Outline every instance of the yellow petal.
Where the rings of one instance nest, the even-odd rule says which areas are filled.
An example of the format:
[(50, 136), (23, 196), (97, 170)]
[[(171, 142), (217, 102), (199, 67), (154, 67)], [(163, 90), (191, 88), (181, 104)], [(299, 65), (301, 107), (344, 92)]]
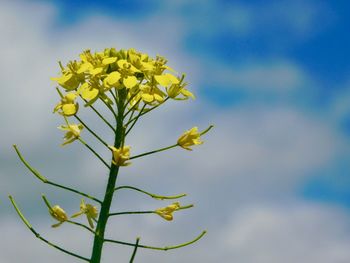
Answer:
[(79, 82), (75, 75), (74, 75), (71, 73), (67, 73), (58, 78), (51, 78), (52, 80), (57, 81), (57, 83), (65, 89), (68, 90), (73, 90), (77, 88), (79, 84)]
[(161, 85), (165, 87), (166, 87), (172, 84), (178, 84), (179, 82), (179, 80), (174, 76), (168, 73), (167, 73), (163, 75), (157, 75), (155, 76), (155, 80)]
[(190, 98), (195, 99), (195, 96), (192, 94), (194, 93), (192, 93), (186, 89), (183, 88), (181, 91), (182, 94), (186, 97), (192, 97)]
[(151, 95), (147, 93), (143, 93), (141, 96), (143, 100), (144, 101), (149, 103), (153, 101), (154, 100), (154, 96)]
[(134, 87), (135, 85), (136, 87), (137, 82), (137, 78), (134, 76), (129, 76), (123, 79), (123, 83), (127, 89), (130, 89)]
[(76, 93), (69, 93), (65, 95), (64, 98), (67, 102), (69, 102), (73, 103), (77, 96)]
[(83, 98), (89, 101), (94, 99), (98, 96), (99, 92), (99, 90), (91, 87), (87, 88), (89, 89), (85, 89), (81, 91), (81, 94)]
[(69, 127), (68, 127), (65, 125), (61, 125), (58, 127), (57, 128), (63, 131), (69, 131)]
[(65, 104), (63, 105), (62, 106), (62, 111), (64, 115), (69, 116), (73, 115), (77, 112), (77, 108), (76, 104)]
[(124, 65), (129, 65), (129, 64), (126, 60), (122, 59), (120, 60), (118, 60), (117, 64), (119, 67), (120, 68), (124, 68)]
[(154, 68), (153, 64), (150, 62), (142, 62), (141, 64), (144, 70), (149, 71), (153, 70)]
[(82, 64), (81, 65), (77, 72), (79, 74), (83, 73), (92, 69), (93, 67), (91, 63), (87, 62)]
[(156, 99), (159, 103), (160, 102), (164, 101), (164, 98), (158, 94), (155, 93), (154, 95), (155, 101)]
[(99, 68), (95, 68), (91, 70), (90, 69), (90, 73), (94, 76), (98, 75), (98, 74), (102, 73), (103, 69), (102, 67), (97, 67)]
[(105, 84), (107, 84), (107, 86), (114, 86), (120, 83), (119, 82), (119, 81), (121, 77), (121, 74), (119, 72), (115, 71), (111, 73), (104, 79)]
[(102, 63), (105, 65), (108, 65), (113, 63), (117, 61), (117, 57), (109, 57), (111, 58), (107, 58), (103, 59)]
[(83, 211), (80, 211), (76, 213), (71, 216), (71, 218), (74, 218), (79, 216), (83, 214)]

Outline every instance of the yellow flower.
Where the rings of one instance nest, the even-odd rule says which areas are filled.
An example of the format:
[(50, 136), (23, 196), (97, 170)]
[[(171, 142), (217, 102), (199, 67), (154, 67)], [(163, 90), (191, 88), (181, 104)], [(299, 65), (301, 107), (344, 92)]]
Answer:
[(67, 91), (71, 91), (76, 90), (80, 83), (84, 82), (84, 73), (93, 66), (89, 63), (80, 62), (74, 61), (72, 61), (68, 63), (66, 68), (65, 69), (62, 65), (60, 61), (59, 64), (61, 68), (62, 75), (60, 77), (56, 77), (50, 78), (55, 81)]
[(81, 199), (80, 209), (81, 210), (70, 217), (74, 218), (77, 217), (83, 214), (85, 214), (87, 218), (89, 224), (91, 228), (94, 228), (93, 220), (97, 219), (98, 213), (97, 207), (94, 206), (90, 204), (85, 204), (85, 203), (84, 199)]
[(198, 132), (198, 128), (196, 127), (194, 127), (189, 130), (184, 132), (179, 138), (177, 142), (177, 144), (183, 148), (189, 150), (193, 150), (189, 147), (195, 145), (199, 145), (203, 143), (200, 139), (201, 133)]
[(178, 202), (176, 202), (166, 207), (157, 209), (156, 208), (155, 213), (156, 213), (163, 218), (168, 221), (169, 221), (173, 220), (173, 216), (172, 213), (180, 208), (180, 203)]
[(140, 88), (141, 92), (141, 96), (142, 100), (146, 103), (150, 103), (156, 102), (160, 103), (164, 101), (165, 93), (156, 87), (152, 87), (147, 85), (142, 85)]
[(79, 86), (80, 82), (76, 74), (70, 73), (72, 72), (66, 72), (68, 73), (64, 73), (61, 77), (54, 78), (50, 78), (55, 81), (66, 90), (74, 90)]
[[(167, 93), (170, 98), (178, 100), (184, 100), (189, 98), (190, 97), (193, 99), (195, 99), (195, 97), (191, 92), (186, 89), (185, 88), (187, 84), (188, 83), (183, 83), (184, 77), (185, 77), (183, 74), (179, 82), (180, 83), (173, 84), (166, 88)], [(182, 98), (178, 98), (179, 94), (183, 95)]]
[(54, 112), (58, 112), (57, 111), (61, 114), (67, 116), (71, 116), (77, 113), (79, 107), (78, 103), (75, 102), (77, 95), (76, 93), (67, 93), (62, 99), (61, 97), (61, 102), (56, 105), (54, 109)]
[(153, 61), (150, 61), (148, 56), (149, 55), (138, 52), (134, 49), (129, 49), (128, 52), (128, 59), (131, 64), (136, 68), (140, 70), (145, 73), (148, 72), (153, 71), (154, 69), (154, 65)]
[(56, 205), (50, 208), (52, 209), (49, 209), (49, 212), (52, 217), (58, 221), (60, 222), (51, 226), (53, 227), (57, 227), (61, 225), (64, 222), (68, 220), (68, 217), (66, 213), (60, 206)]
[(180, 82), (178, 78), (171, 74), (167, 73), (163, 74), (165, 75), (158, 75), (154, 76), (156, 82), (162, 86), (167, 87), (173, 84), (178, 84)]
[(78, 94), (80, 94), (82, 98), (88, 101), (88, 104), (84, 106), (90, 105), (97, 100), (100, 92), (99, 89), (98, 85), (94, 82), (90, 83), (86, 82), (82, 84), (78, 90)]
[(60, 62), (61, 75), (53, 79), (68, 92), (72, 92), (62, 98), (60, 103), (57, 104), (54, 110), (65, 116), (71, 116), (78, 112), (78, 105), (75, 101), (75, 96), (81, 96), (87, 103), (83, 106), (90, 106), (99, 98), (111, 106), (115, 101), (112, 97), (111, 90), (117, 98), (119, 104), (119, 96), (128, 99), (128, 108), (132, 108), (133, 112), (140, 109), (139, 104), (147, 104), (145, 110), (150, 106), (163, 103), (168, 98), (176, 100), (183, 100), (195, 97), (190, 91), (186, 89), (186, 83), (183, 83), (184, 76), (179, 77), (175, 71), (167, 65), (167, 60), (159, 55), (153, 58), (147, 54), (139, 52), (134, 49), (122, 50), (117, 50), (114, 48), (107, 48), (100, 52), (93, 52), (86, 50), (82, 52), (77, 60), (69, 61), (64, 68)]
[(131, 164), (130, 162), (126, 162), (129, 160), (130, 156), (130, 146), (125, 146), (121, 148), (117, 148), (113, 146), (109, 146), (109, 147), (112, 151), (113, 155), (113, 161), (112, 159), (113, 164), (117, 165), (118, 166), (127, 166)]
[(119, 68), (118, 71), (120, 72), (121, 76), (120, 80), (128, 90), (134, 87), (138, 84), (138, 80), (137, 80), (136, 76), (134, 76), (135, 73), (140, 72), (139, 70), (126, 60), (122, 59), (121, 59), (117, 61), (117, 64)]
[(107, 75), (107, 77), (103, 80), (104, 86), (105, 86), (107, 90), (113, 87), (119, 88), (122, 87), (121, 82), (120, 84), (121, 74), (119, 72), (115, 71)]
[(87, 75), (88, 74), (92, 75), (93, 77), (101, 75), (104, 71), (106, 67), (106, 65), (102, 62), (105, 57), (103, 53), (99, 53), (91, 54), (91, 50), (85, 50), (80, 55), (82, 62), (79, 69), (79, 72), (83, 72)]
[(81, 131), (82, 130), (84, 126), (81, 124), (70, 124), (66, 125), (62, 125), (58, 127), (61, 130), (66, 131), (66, 133), (64, 137), (64, 141), (62, 145), (63, 146), (72, 142), (79, 138)]

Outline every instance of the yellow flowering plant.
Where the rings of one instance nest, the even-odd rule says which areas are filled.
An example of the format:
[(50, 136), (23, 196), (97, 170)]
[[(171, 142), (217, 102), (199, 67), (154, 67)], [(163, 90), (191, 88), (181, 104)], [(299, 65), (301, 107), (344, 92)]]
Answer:
[[(51, 79), (60, 85), (56, 88), (60, 99), (52, 112), (60, 114), (65, 123), (57, 128), (65, 132), (62, 145), (79, 142), (104, 164), (108, 170), (108, 180), (103, 198), (98, 198), (74, 188), (56, 183), (48, 179), (30, 165), (23, 156), (15, 144), (14, 148), (19, 158), (35, 177), (44, 183), (72, 192), (85, 198), (81, 200), (79, 211), (69, 217), (64, 209), (57, 205), (52, 206), (46, 197), (42, 196), (50, 214), (56, 222), (52, 227), (60, 227), (63, 223), (72, 224), (85, 229), (92, 233), (93, 245), (90, 257), (82, 256), (54, 244), (46, 239), (35, 230), (20, 210), (13, 197), (9, 197), (19, 216), (36, 237), (53, 247), (76, 258), (93, 263), (100, 263), (104, 243), (113, 243), (133, 247), (131, 257), (129, 262), (133, 262), (138, 248), (158, 250), (168, 250), (175, 249), (189, 245), (202, 238), (206, 231), (204, 231), (191, 241), (172, 246), (157, 247), (139, 243), (141, 238), (136, 238), (136, 243), (105, 238), (105, 231), (109, 219), (114, 216), (136, 214), (155, 214), (168, 221), (173, 220), (175, 211), (191, 208), (192, 204), (182, 206), (178, 201), (163, 207), (146, 211), (127, 211), (115, 212), (111, 211), (111, 207), (113, 196), (122, 189), (126, 189), (141, 193), (158, 200), (166, 200), (179, 199), (187, 194), (182, 194), (170, 196), (155, 194), (130, 185), (117, 185), (117, 179), (122, 167), (130, 166), (134, 160), (141, 157), (178, 147), (190, 150), (192, 146), (202, 144), (201, 136), (210, 130), (213, 126), (209, 126), (206, 130), (199, 132), (197, 127), (192, 128), (181, 135), (175, 144), (155, 150), (132, 156), (133, 147), (124, 144), (128, 135), (142, 116), (171, 100), (186, 100), (190, 98), (195, 99), (194, 95), (186, 88), (185, 75), (178, 76), (173, 69), (167, 65), (167, 60), (160, 56), (154, 58), (133, 49), (125, 50), (117, 50), (109, 47), (101, 52), (92, 53), (89, 49), (80, 54), (80, 59), (71, 61), (65, 66), (59, 63), (61, 71), (59, 76)], [(114, 143), (108, 143), (87, 125), (79, 116), (79, 111), (86, 108), (91, 109), (114, 134)], [(108, 162), (82, 138), (85, 132), (89, 132), (98, 141), (111, 151), (111, 158)], [(94, 106), (98, 103), (103, 104), (114, 118), (113, 124)], [(88, 225), (73, 221), (77, 216), (86, 215)], [(73, 118), (79, 123), (71, 122), (69, 118)], [(93, 203), (86, 203), (84, 199), (88, 199)], [(83, 104), (85, 106), (79, 108), (79, 104)]]

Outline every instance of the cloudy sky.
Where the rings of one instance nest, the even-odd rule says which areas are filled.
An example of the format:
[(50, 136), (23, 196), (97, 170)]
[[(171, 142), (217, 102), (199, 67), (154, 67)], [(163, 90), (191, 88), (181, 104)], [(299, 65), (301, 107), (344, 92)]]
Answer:
[[(106, 47), (135, 48), (152, 56), (160, 54), (168, 58), (170, 66), (186, 74), (190, 89), (196, 94), (196, 101), (169, 103), (143, 119), (127, 140), (136, 154), (172, 144), (183, 131), (197, 125), (201, 130), (214, 123), (215, 128), (205, 136), (203, 145), (190, 152), (179, 149), (137, 160), (120, 174), (119, 184), (130, 184), (161, 194), (188, 193), (181, 203), (195, 205), (194, 209), (176, 212), (174, 221), (169, 223), (154, 215), (115, 217), (108, 226), (108, 236), (131, 242), (139, 235), (143, 244), (166, 246), (188, 241), (205, 229), (209, 232), (201, 241), (184, 249), (165, 252), (139, 250), (135, 262), (171, 262), (310, 263), (350, 263), (350, 82), (348, 18), (349, 1), (248, 1), (200, 0), (186, 1), (132, 0), (126, 1), (0, 0), (0, 72), (2, 101), (0, 105), (1, 134), (0, 139), (0, 254), (2, 263), (33, 262), (79, 262), (53, 249), (36, 239), (15, 214), (7, 196), (12, 194), (32, 225), (45, 237), (73, 251), (89, 257), (92, 241), (91, 236), (69, 225), (54, 229), (49, 226), (54, 223), (41, 200), (41, 193), (45, 193), (52, 203), (61, 205), (70, 215), (79, 209), (80, 197), (39, 183), (19, 162), (11, 146), (16, 143), (33, 166), (53, 181), (80, 188), (96, 196), (102, 196), (107, 178), (107, 171), (81, 144), (75, 143), (64, 148), (60, 147), (63, 133), (56, 128), (63, 120), (51, 112), (58, 99), (51, 77), (59, 73), (58, 60), (65, 62), (76, 57), (84, 49), (101, 50)], [(116, 196), (113, 211), (153, 209), (167, 205), (165, 201), (150, 200), (134, 192), (125, 191)], [(128, 262), (132, 251), (129, 247), (105, 245), (103, 262)], [(112, 141), (111, 133), (87, 110), (82, 117), (107, 140)], [(109, 157), (109, 153), (84, 133), (85, 138), (105, 157)]]

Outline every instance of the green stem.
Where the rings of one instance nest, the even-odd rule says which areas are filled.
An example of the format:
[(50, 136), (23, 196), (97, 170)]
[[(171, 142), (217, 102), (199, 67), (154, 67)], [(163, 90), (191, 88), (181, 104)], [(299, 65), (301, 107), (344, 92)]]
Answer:
[(98, 199), (92, 196), (82, 192), (75, 189), (58, 184), (48, 180), (48, 179), (43, 176), (27, 162), (24, 158), (16, 145), (13, 145), (14, 148), (19, 158), (26, 167), (41, 181), (46, 184), (48, 184), (64, 189), (68, 191), (73, 192), (80, 195), (88, 198), (97, 202), (101, 204), (103, 202)]
[(157, 213), (154, 211), (125, 211), (127, 212), (122, 212), (110, 213), (109, 216), (123, 215), (130, 214), (148, 214)]
[(116, 96), (112, 90), (109, 90), (109, 91), (114, 99), (115, 103), (118, 104), (118, 101)]
[(130, 157), (130, 161), (132, 159), (134, 159), (144, 156), (149, 155), (155, 153), (161, 152), (167, 150), (178, 146), (178, 144), (176, 144), (166, 147), (156, 150), (148, 152), (134, 156)]
[(85, 122), (82, 121), (80, 117), (79, 117), (75, 114), (74, 116), (88, 131), (97, 139), (108, 148), (108, 144), (99, 136), (92, 130), (87, 126)]
[(74, 221), (68, 220), (66, 221), (65, 222), (79, 226), (85, 229), (94, 234), (95, 234), (95, 230), (94, 232), (92, 229), (85, 225)]
[(108, 125), (106, 126), (109, 126), (113, 131), (115, 134), (115, 130), (114, 127), (100, 114), (91, 104), (90, 106), (95, 113)]
[(82, 139), (79, 137), (78, 136), (78, 140), (85, 146), (99, 159), (100, 159), (103, 164), (109, 169), (111, 169), (111, 168), (103, 159), (97, 152)]
[(122, 189), (129, 189), (137, 191), (145, 194), (155, 199), (165, 200), (166, 199), (177, 199), (186, 196), (186, 194), (183, 194), (171, 196), (167, 196), (157, 195), (143, 190), (135, 187), (129, 186), (120, 186), (115, 188), (115, 191)]
[(133, 263), (135, 258), (138, 246), (140, 239), (141, 238), (137, 237), (135, 245), (133, 252), (133, 253), (129, 262), (129, 263)]
[(92, 196), (76, 190), (72, 188), (71, 188), (58, 184), (55, 183), (50, 181), (47, 181), (46, 183), (63, 189), (76, 193), (82, 196), (86, 197), (99, 203), (102, 204), (102, 201)]
[(136, 111), (132, 111), (129, 117), (128, 123), (133, 117), (135, 112)]
[(118, 117), (114, 110), (113, 109), (107, 102), (102, 99), (101, 98), (102, 101), (112, 113), (114, 116), (116, 120)]
[(129, 121), (128, 122), (126, 125), (126, 126), (128, 125), (136, 119), (151, 111), (155, 109), (166, 102), (169, 98), (168, 96), (163, 102), (159, 104), (154, 106), (146, 111), (142, 112), (142, 110), (141, 110), (139, 115), (141, 116), (137, 116), (132, 119)]
[[(100, 263), (101, 259), (102, 252), (104, 240), (104, 236), (109, 214), (110, 208), (112, 201), (115, 187), (119, 170), (119, 166), (115, 166), (112, 162), (107, 185), (104, 198), (99, 216), (98, 222), (96, 228), (91, 259), (90, 263)], [(120, 100), (118, 106), (118, 112), (117, 125), (116, 129), (114, 147), (119, 148), (123, 143), (124, 139), (123, 122), (123, 118), (122, 120), (124, 110), (123, 105), (123, 100)]]
[[(124, 211), (126, 212), (122, 212), (110, 213), (109, 216), (123, 215), (134, 214), (157, 214), (157, 212), (155, 211)], [(176, 211), (186, 209), (192, 208), (194, 206), (192, 203), (191, 205), (183, 206), (179, 207)]]
[[(140, 90), (136, 92), (132, 95), (130, 97), (127, 101), (124, 106), (126, 108), (129, 103), (130, 103), (132, 99), (140, 93)], [(126, 113), (125, 115), (127, 115)]]
[[(94, 106), (90, 105), (88, 106), (104, 121), (107, 125), (108, 126), (112, 129), (115, 134), (115, 129), (113, 127), (102, 115), (102, 114), (99, 113)], [(82, 96), (80, 96), (84, 101), (87, 105), (89, 103), (86, 99), (82, 98)]]
[[(123, 118), (124, 118), (132, 111), (133, 111), (138, 104), (141, 100), (141, 97), (128, 111), (124, 114)], [(126, 106), (128, 104), (127, 102)]]
[(210, 125), (209, 127), (200, 133), (201, 136), (205, 134), (211, 130), (214, 126), (215, 125)]
[(126, 124), (125, 126), (126, 128), (129, 124), (130, 123), (133, 121), (132, 125), (129, 127), (125, 134), (125, 136), (129, 133), (136, 123), (138, 119), (142, 116), (142, 112), (145, 108), (147, 104), (144, 104), (140, 111), (138, 115)]
[[(203, 237), (206, 233), (206, 231), (203, 231), (201, 234), (194, 239), (188, 242), (173, 246), (169, 246), (161, 247), (152, 246), (142, 245), (138, 244), (138, 247), (141, 248), (156, 250), (161, 250), (165, 251), (179, 248), (187, 246), (194, 243)], [(108, 239), (103, 240), (106, 242), (115, 243), (123, 245), (131, 246), (135, 247), (135, 244), (127, 242), (109, 239)]]
[(32, 226), (29, 222), (24, 216), (18, 207), (15, 201), (12, 196), (9, 196), (9, 198), (11, 202), (17, 213), (21, 219), (24, 223), (35, 236), (39, 239), (46, 243), (50, 246), (55, 248), (67, 254), (85, 261), (89, 262), (91, 261), (87, 258), (83, 257), (79, 255), (64, 249), (59, 246), (52, 243), (46, 239), (41, 236)]

